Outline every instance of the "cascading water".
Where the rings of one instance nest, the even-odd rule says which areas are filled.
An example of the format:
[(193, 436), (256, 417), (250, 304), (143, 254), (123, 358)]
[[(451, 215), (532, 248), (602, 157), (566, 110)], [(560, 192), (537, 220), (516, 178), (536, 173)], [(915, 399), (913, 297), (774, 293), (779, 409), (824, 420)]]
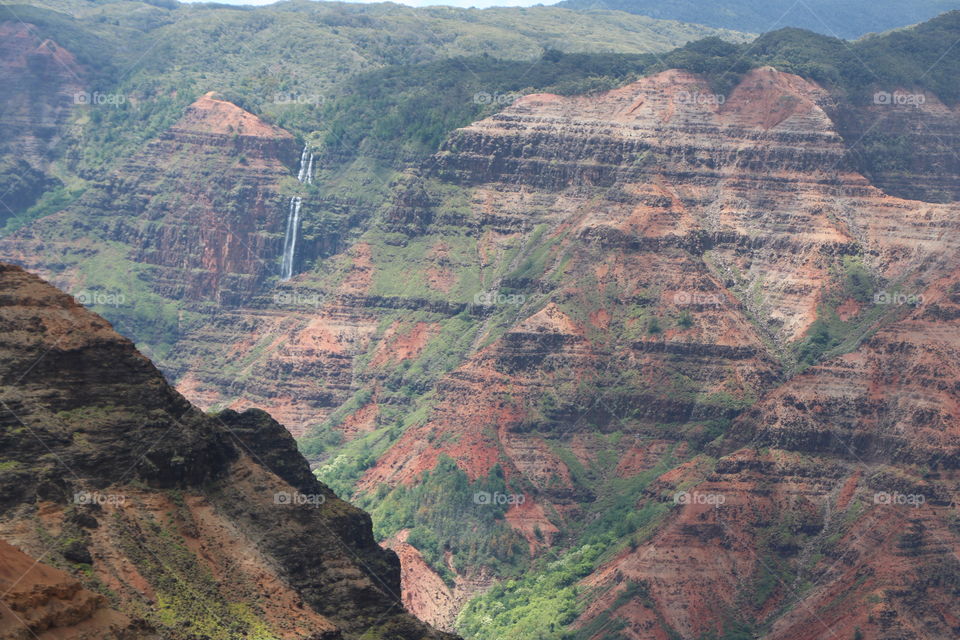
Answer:
[[(299, 196), (293, 196), (290, 200), (281, 267), (281, 281), (287, 281), (293, 277), (295, 255), (300, 222), (300, 215), (303, 199)], [(308, 147), (305, 146), (301, 155), (300, 164), (297, 178), (300, 183), (312, 184), (314, 155), (308, 151)]]
[(286, 281), (291, 279), (293, 274), (294, 259), (302, 200), (299, 196), (293, 196), (290, 201), (281, 268), (281, 280)]

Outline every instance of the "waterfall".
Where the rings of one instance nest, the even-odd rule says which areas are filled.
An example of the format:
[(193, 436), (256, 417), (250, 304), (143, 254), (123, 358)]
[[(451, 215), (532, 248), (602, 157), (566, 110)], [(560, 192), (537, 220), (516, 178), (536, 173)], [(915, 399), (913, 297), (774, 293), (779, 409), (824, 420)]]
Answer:
[[(293, 278), (295, 252), (299, 230), (302, 199), (299, 195), (290, 198), (281, 267), (281, 280), (286, 281)], [(300, 164), (297, 178), (300, 183), (313, 184), (313, 168), (314, 154), (309, 152), (306, 145), (301, 153)]]
[(285, 281), (291, 279), (293, 275), (294, 261), (302, 200), (299, 196), (295, 196), (291, 198), (288, 216), (281, 269), (281, 280)]
[(303, 183), (304, 181), (307, 164), (308, 147), (304, 147), (301, 155), (299, 167), (298, 180), (299, 182)]

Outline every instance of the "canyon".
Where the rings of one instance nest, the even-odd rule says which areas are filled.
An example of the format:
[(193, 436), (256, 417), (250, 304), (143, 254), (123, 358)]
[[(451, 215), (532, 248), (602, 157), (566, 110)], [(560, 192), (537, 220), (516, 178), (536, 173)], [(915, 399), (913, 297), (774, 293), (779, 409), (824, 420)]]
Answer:
[[(438, 629), (472, 638), (740, 638), (951, 638), (960, 633), (958, 347), (960, 302), (957, 108), (928, 91), (917, 101), (906, 87), (883, 87), (890, 101), (863, 105), (806, 77), (765, 65), (746, 71), (723, 93), (707, 75), (671, 68), (589, 96), (528, 93), (489, 116), (453, 131), (428, 160), (370, 180), (366, 187), (390, 194), (384, 203), (343, 201), (303, 174), (306, 147), (288, 131), (212, 92), (197, 99), (173, 124), (64, 209), (0, 239), (0, 254), (91, 305), (154, 360), (176, 392), (104, 323), (11, 266), (4, 269), (17, 309), (36, 299), (42, 341), (76, 365), (73, 320), (114, 356), (94, 372), (109, 386), (82, 400), (47, 357), (32, 371), (48, 386), (14, 412), (74, 423), (50, 448), (81, 473), (119, 484), (135, 509), (105, 505), (91, 528), (62, 499), (75, 488), (28, 438), (13, 448), (40, 457), (38, 495), (27, 495), (20, 466), (0, 467), (12, 479), (0, 535), (29, 556), (43, 561), (48, 536), (82, 540), (99, 580), (118, 596), (107, 604), (51, 567), (45, 577), (86, 612), (69, 624), (102, 617), (118, 634), (163, 620), (163, 606), (188, 607), (149, 558), (129, 550), (128, 531), (141, 531), (157, 554), (174, 553), (154, 525), (162, 521), (184, 545), (172, 556), (180, 567), (196, 558), (213, 573), (188, 582), (210, 596), (214, 612), (239, 602), (277, 633), (352, 634), (400, 604)], [(262, 488), (323, 493), (325, 506), (282, 526)], [(141, 452), (122, 436), (148, 408), (150, 429), (178, 429), (177, 447)], [(912, 149), (895, 164), (864, 163), (856, 145), (879, 130)], [(390, 623), (409, 637), (443, 637), (402, 614)], [(104, 451), (141, 479), (103, 476)], [(295, 255), (290, 231), (302, 225)]]

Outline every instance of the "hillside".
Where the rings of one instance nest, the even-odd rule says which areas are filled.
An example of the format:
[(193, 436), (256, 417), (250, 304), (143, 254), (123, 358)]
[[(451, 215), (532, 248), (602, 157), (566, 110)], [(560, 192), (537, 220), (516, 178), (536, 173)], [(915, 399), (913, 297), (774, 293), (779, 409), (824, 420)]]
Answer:
[(882, 0), (869, 2), (865, 0), (848, 0), (841, 2), (826, 0), (809, 0), (799, 3), (788, 0), (563, 0), (555, 6), (584, 11), (615, 10), (655, 18), (697, 23), (719, 28), (734, 28), (750, 32), (762, 33), (785, 27), (796, 27), (835, 37), (854, 39), (870, 33), (879, 33), (926, 21), (944, 12), (960, 8), (954, 0), (919, 0), (907, 3), (894, 0)]
[[(586, 19), (571, 11), (552, 8), (468, 10), (441, 8), (413, 9), (397, 4), (352, 4), (298, 0), (255, 9), (209, 4), (74, 1), (54, 5), (6, 4), (0, 8), (0, 20), (21, 39), (8, 41), (17, 50), (4, 57), (3, 80), (17, 89), (0, 100), (0, 115), (6, 127), (17, 123), (35, 127), (21, 102), (30, 94), (17, 59), (50, 55), (46, 43), (54, 43), (69, 61), (50, 72), (65, 75), (70, 84), (58, 96), (66, 106), (77, 93), (87, 96), (54, 133), (34, 132), (46, 145), (44, 157), (30, 157), (31, 164), (76, 190), (84, 179), (94, 178), (175, 121), (184, 107), (211, 90), (304, 136), (322, 127), (321, 108), (337, 95), (341, 83), (355, 74), (397, 64), (414, 64), (465, 56), (489, 56), (517, 60), (533, 60), (546, 48), (574, 51), (598, 50), (627, 53), (665, 52), (686, 42), (710, 35), (741, 40), (741, 33), (632, 16), (627, 18), (604, 11)], [(48, 126), (55, 113), (32, 114)], [(11, 213), (4, 210), (0, 222)]]

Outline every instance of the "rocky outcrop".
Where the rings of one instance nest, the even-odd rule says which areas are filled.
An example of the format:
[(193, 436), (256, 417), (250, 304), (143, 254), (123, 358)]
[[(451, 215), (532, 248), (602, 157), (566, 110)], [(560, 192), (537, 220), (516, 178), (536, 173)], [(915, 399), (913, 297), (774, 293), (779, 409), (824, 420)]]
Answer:
[[(874, 265), (888, 274), (900, 274), (907, 263), (916, 266), (919, 254), (934, 255), (951, 242), (942, 231), (954, 223), (954, 208), (890, 198), (852, 171), (845, 144), (829, 114), (839, 108), (829, 94), (809, 81), (768, 68), (753, 71), (727, 96), (712, 94), (706, 81), (683, 71), (666, 72), (595, 98), (528, 95), (503, 112), (455, 133), (430, 167), (430, 174), (464, 185), (478, 185), (479, 198), (491, 202), (479, 224), (516, 229), (565, 214), (571, 204), (601, 198), (582, 211), (578, 226), (583, 237), (614, 248), (663, 249), (673, 245), (705, 257), (729, 289), (753, 292), (763, 322), (778, 340), (796, 340), (813, 321), (832, 258), (864, 250)], [(523, 205), (524, 190), (564, 190), (563, 208), (551, 209), (549, 200)], [(436, 218), (429, 207), (422, 215)]]
[[(369, 516), (338, 499), (311, 475), (284, 430), (263, 412), (229, 413), (218, 419), (204, 415), (168, 386), (157, 369), (104, 321), (55, 289), (17, 267), (0, 267), (0, 372), (2, 454), (0, 458), (0, 536), (29, 555), (67, 568), (87, 590), (101, 590), (114, 608), (149, 622), (166, 638), (189, 638), (199, 631), (208, 637), (230, 639), (256, 631), (283, 638), (355, 638), (371, 632), (394, 638), (438, 638), (443, 637), (404, 612), (399, 600), (400, 568), (395, 554), (381, 549), (372, 536)], [(60, 597), (75, 602), (76, 613), (46, 621), (52, 624), (79, 623), (102, 607), (102, 596), (67, 588)]]
[(15, 256), (28, 268), (34, 268), (64, 285), (85, 278), (73, 258), (74, 241), (79, 235), (93, 240), (89, 254), (105, 254), (121, 247), (119, 258), (149, 269), (152, 275), (145, 284), (147, 290), (166, 298), (188, 301), (211, 301), (229, 305), (250, 294), (269, 277), (277, 274), (286, 223), (286, 200), (279, 191), (297, 161), (298, 147), (290, 134), (209, 93), (193, 103), (174, 126), (123, 163), (105, 182), (94, 186), (73, 206), (24, 230), (5, 243), (6, 255)]
[(0, 541), (0, 586), (3, 590), (3, 596), (0, 600), (0, 638), (11, 640), (34, 638), (41, 640), (68, 637), (80, 640), (154, 640), (160, 637), (141, 622), (134, 622), (129, 617), (109, 608), (105, 596), (84, 589), (78, 580), (68, 574), (29, 557), (5, 542)]
[[(812, 82), (764, 68), (750, 74), (723, 100), (710, 101), (705, 82), (689, 74), (670, 71), (598, 97), (527, 96), (500, 114), (457, 132), (387, 218), (388, 229), (425, 246), (437, 245), (456, 227), (475, 240), (480, 281), (498, 318), (478, 323), (477, 349), (438, 382), (428, 418), (408, 428), (360, 479), (360, 494), (412, 484), (446, 454), (476, 480), (499, 464), (532, 503), (553, 515), (534, 526), (524, 518), (506, 519), (536, 548), (551, 525), (563, 531), (593, 517), (592, 504), (613, 489), (603, 467), (614, 459), (621, 478), (641, 477), (669, 461), (693, 460), (663, 475), (657, 488), (636, 501), (638, 513), (670, 499), (679, 489), (743, 500), (718, 511), (713, 503), (678, 504), (657, 531), (582, 583), (597, 596), (574, 625), (585, 630), (625, 626), (626, 637), (697, 637), (746, 620), (777, 638), (800, 637), (814, 626), (828, 638), (832, 629), (904, 633), (923, 619), (935, 638), (952, 634), (950, 586), (931, 588), (931, 607), (890, 622), (879, 615), (845, 616), (829, 598), (869, 602), (882, 590), (885, 610), (903, 612), (937, 560), (916, 569), (905, 563), (880, 571), (883, 554), (860, 556), (846, 573), (829, 565), (860, 553), (858, 537), (867, 533), (884, 553), (899, 554), (898, 526), (875, 530), (874, 520), (886, 517), (874, 493), (951, 496), (952, 474), (939, 483), (890, 464), (956, 468), (952, 335), (942, 321), (955, 315), (946, 297), (960, 209), (953, 205), (899, 199), (880, 191), (854, 170), (832, 115), (837, 108), (831, 97)], [(861, 348), (792, 377), (791, 346), (808, 339), (816, 321), (840, 300), (844, 318), (861, 318)], [(943, 562), (956, 542), (946, 513), (935, 507), (917, 517), (942, 540), (925, 551)], [(850, 512), (841, 528), (833, 501), (841, 484), (872, 505), (866, 514)], [(781, 571), (812, 572), (821, 591), (797, 594), (792, 584), (779, 587)], [(870, 275), (878, 294), (849, 291), (859, 269)], [(926, 310), (896, 304), (900, 292), (922, 292)], [(467, 204), (444, 197), (438, 182), (468, 190)], [(755, 462), (761, 472), (719, 477), (722, 468)], [(715, 464), (694, 455), (705, 444), (714, 456), (746, 445)], [(891, 474), (911, 477), (900, 481), (923, 490), (890, 489)], [(733, 419), (733, 440), (708, 444)], [(772, 460), (745, 462), (760, 447), (771, 447)], [(864, 590), (854, 584), (872, 570), (878, 575)], [(818, 626), (817, 616), (830, 616), (832, 626)], [(901, 528), (911, 516), (901, 508)]]

